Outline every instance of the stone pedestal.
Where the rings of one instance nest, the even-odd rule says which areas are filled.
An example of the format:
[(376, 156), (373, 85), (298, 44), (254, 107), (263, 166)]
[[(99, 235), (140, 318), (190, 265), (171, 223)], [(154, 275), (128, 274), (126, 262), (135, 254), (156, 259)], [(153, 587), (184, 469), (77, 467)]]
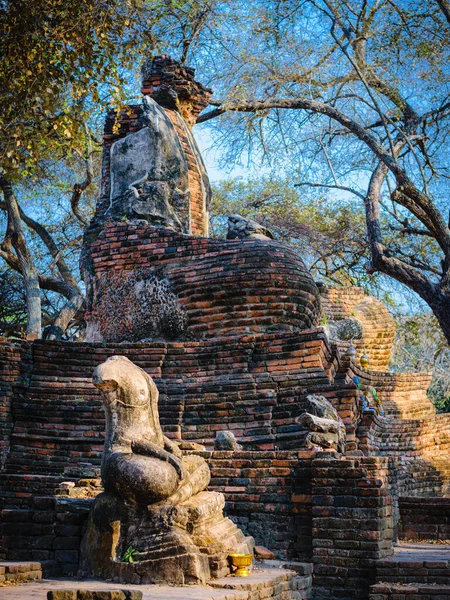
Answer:
[[(245, 537), (232, 521), (223, 515), (224, 495), (214, 492), (202, 492), (176, 506), (166, 505), (156, 508), (133, 505), (110, 493), (104, 493), (97, 497), (89, 519), (88, 528), (81, 547), (80, 577), (94, 576), (127, 583), (167, 583), (177, 585), (206, 583), (209, 579), (227, 576), (230, 572), (228, 557), (229, 552), (253, 552), (253, 538)], [(126, 562), (121, 560), (128, 548), (137, 552), (132, 554), (133, 562)]]

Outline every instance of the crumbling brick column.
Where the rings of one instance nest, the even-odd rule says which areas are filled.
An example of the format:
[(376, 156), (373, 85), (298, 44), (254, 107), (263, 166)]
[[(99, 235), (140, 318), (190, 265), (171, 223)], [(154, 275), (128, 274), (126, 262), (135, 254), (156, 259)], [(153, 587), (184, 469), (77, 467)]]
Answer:
[(9, 453), (10, 445), (10, 438), (13, 427), (12, 400), (14, 393), (18, 393), (18, 390), (26, 374), (29, 358), (27, 351), (27, 345), (24, 343), (0, 343), (0, 452), (0, 471)]
[(358, 457), (338, 458), (336, 454), (325, 458), (321, 456), (313, 460), (312, 473), (312, 490), (314, 586), (316, 599), (345, 598), (367, 598), (370, 586), (375, 581), (375, 561), (393, 555), (392, 543), (393, 535), (392, 499), (386, 488), (387, 476), (387, 458)]
[[(212, 91), (194, 79), (195, 70), (183, 65), (167, 56), (158, 56), (147, 61), (142, 70), (143, 81), (141, 90), (144, 96), (149, 96), (160, 105), (172, 123), (188, 164), (189, 200), (186, 209), (190, 226), (186, 233), (196, 236), (208, 236), (208, 207), (211, 197), (211, 188), (204, 163), (192, 133), (192, 128), (199, 114), (208, 104)], [(127, 105), (119, 114), (112, 110), (107, 116), (104, 129), (101, 186), (100, 195), (97, 203), (96, 220), (101, 219), (105, 214), (109, 206), (110, 188), (110, 159), (111, 147), (114, 142), (140, 130), (144, 126), (141, 119), (143, 111), (142, 105)]]

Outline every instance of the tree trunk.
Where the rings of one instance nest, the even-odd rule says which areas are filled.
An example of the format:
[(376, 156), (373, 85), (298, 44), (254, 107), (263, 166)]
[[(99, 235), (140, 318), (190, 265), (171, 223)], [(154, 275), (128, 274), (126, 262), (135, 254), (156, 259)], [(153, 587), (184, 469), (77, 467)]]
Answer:
[(62, 339), (62, 336), (66, 331), (71, 321), (83, 306), (84, 302), (84, 297), (78, 292), (75, 289), (73, 295), (68, 300), (61, 310), (54, 322), (47, 331), (47, 339), (52, 340), (58, 340)]
[(17, 256), (24, 281), (24, 285), (26, 294), (27, 320), (26, 336), (28, 340), (41, 338), (42, 328), (41, 298), (38, 274), (35, 267), (33, 259), (29, 251), (24, 234), (18, 205), (10, 182), (3, 177), (0, 177), (0, 186), (3, 191), (5, 201), (7, 205), (8, 217), (8, 227), (10, 234), (10, 239)]
[(440, 325), (449, 345), (450, 345), (450, 295), (446, 295), (441, 292), (438, 298), (438, 294), (436, 294), (436, 300), (428, 302), (432, 310)]

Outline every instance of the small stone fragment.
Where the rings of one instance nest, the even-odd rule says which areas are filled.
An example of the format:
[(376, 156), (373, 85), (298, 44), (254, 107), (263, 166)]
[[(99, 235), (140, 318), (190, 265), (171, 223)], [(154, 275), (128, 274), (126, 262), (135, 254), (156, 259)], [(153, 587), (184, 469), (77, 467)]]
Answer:
[(229, 450), (233, 451), (240, 450), (241, 446), (238, 443), (234, 435), (231, 431), (221, 431), (217, 432), (214, 444), (214, 450)]
[(276, 558), (274, 553), (265, 547), (263, 546), (255, 546), (254, 552), (255, 556), (255, 558), (265, 560), (271, 560)]
[(194, 442), (182, 441), (181, 443), (177, 444), (181, 451), (182, 450), (189, 451), (187, 450), (196, 451), (205, 451), (206, 447), (202, 444), (201, 444)]
[(227, 239), (243, 239), (247, 237), (251, 237), (263, 240), (274, 239), (273, 234), (268, 229), (256, 222), (250, 219), (237, 214), (228, 215), (228, 226)]
[(62, 482), (59, 484), (59, 488), (61, 489), (65, 489), (67, 490), (75, 487), (75, 483), (71, 481), (65, 481), (67, 482)]
[(77, 595), (76, 590), (53, 590), (47, 592), (47, 600), (77, 600)]

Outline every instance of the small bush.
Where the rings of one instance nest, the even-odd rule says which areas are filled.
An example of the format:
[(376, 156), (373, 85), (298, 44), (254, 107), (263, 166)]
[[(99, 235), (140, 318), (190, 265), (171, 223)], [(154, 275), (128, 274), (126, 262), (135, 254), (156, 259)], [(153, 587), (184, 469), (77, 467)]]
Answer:
[(148, 338), (152, 339), (159, 338), (172, 340), (180, 337), (185, 331), (187, 324), (187, 313), (180, 304), (178, 298), (171, 290), (170, 282), (165, 278), (163, 273), (155, 270), (142, 269), (109, 274), (103, 277), (98, 288), (96, 309), (94, 313), (104, 340), (108, 342), (118, 342), (126, 340), (133, 342)]

